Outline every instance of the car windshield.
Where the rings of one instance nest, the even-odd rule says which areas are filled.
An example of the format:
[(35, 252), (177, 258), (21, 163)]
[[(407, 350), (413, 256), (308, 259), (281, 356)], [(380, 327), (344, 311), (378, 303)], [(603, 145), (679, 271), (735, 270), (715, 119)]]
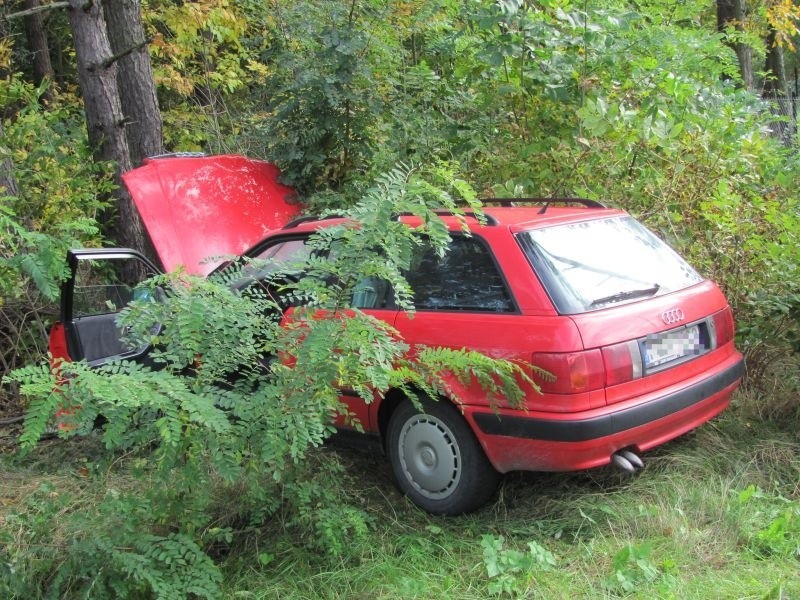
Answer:
[(271, 245), (249, 257), (251, 262), (246, 262), (242, 265), (240, 276), (233, 284), (233, 288), (240, 288), (254, 281), (264, 279), (282, 268), (289, 269), (295, 264), (299, 266), (311, 255), (312, 249), (304, 238), (284, 240)]
[(557, 309), (561, 314), (577, 314), (675, 291), (691, 286), (704, 279), (672, 249), (632, 217), (617, 216), (531, 230), (518, 234), (518, 239), (535, 268)]

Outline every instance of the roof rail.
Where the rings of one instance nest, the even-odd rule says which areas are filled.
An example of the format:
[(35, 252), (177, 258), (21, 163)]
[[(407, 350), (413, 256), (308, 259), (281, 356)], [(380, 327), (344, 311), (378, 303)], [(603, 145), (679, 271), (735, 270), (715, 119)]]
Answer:
[[(479, 216), (475, 211), (464, 211), (460, 213), (454, 213), (453, 211), (446, 209), (434, 209), (433, 212), (440, 216), (459, 216), (470, 217), (480, 221), (481, 219), (485, 220), (486, 224), (490, 226), (494, 226), (498, 225), (497, 219), (488, 214), (482, 214)], [(398, 219), (401, 217), (416, 216), (420, 216), (412, 212), (403, 212), (395, 215), (393, 218)]]
[[(311, 215), (307, 215), (296, 218), (281, 227), (281, 230), (293, 229), (306, 222), (345, 218), (342, 214), (331, 214), (325, 216)], [(484, 214), (480, 217), (475, 211), (465, 211), (459, 215), (447, 209), (434, 209), (434, 213), (441, 216), (459, 216), (470, 217), (479, 220), (484, 219), (487, 225), (492, 226), (498, 225), (497, 219), (490, 215)], [(392, 216), (395, 220), (401, 217), (418, 216), (415, 212), (403, 212)]]
[(498, 204), (506, 207), (515, 206), (519, 204), (541, 204), (546, 206), (559, 203), (568, 204), (579, 204), (589, 208), (607, 208), (607, 206), (599, 201), (583, 198), (564, 198), (554, 197), (550, 198), (530, 197), (522, 197), (518, 198), (484, 198), (480, 201), (485, 204)]
[(307, 215), (296, 218), (281, 227), (281, 230), (283, 230), (295, 228), (303, 223), (314, 221), (322, 221), (332, 219), (337, 219), (344, 218), (343, 215), (335, 214), (323, 216), (313, 215)]
[(198, 158), (208, 156), (203, 152), (191, 152), (187, 151), (185, 152), (178, 152), (164, 153), (156, 155), (145, 157), (148, 159), (181, 158)]

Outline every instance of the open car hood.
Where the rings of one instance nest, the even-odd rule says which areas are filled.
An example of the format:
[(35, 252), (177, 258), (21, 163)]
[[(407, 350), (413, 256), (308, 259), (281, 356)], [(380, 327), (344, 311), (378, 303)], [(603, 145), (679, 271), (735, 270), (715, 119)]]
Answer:
[(271, 231), (282, 227), (299, 213), (295, 190), (278, 183), (279, 169), (272, 164), (235, 155), (215, 156), (170, 156), (147, 159), (142, 166), (123, 174), (123, 180), (131, 194), (165, 269), (171, 271), (182, 265), (191, 274), (207, 275), (227, 257), (240, 254), (262, 239)]

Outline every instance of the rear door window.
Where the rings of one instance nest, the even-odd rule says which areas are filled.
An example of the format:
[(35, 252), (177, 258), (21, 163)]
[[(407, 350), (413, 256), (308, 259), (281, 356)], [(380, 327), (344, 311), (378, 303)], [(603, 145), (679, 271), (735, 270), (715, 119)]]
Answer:
[(485, 312), (515, 312), (515, 306), (504, 280), (490, 251), (483, 241), (475, 237), (453, 236), (447, 251), (443, 257), (439, 257), (432, 249), (426, 249), (418, 259), (406, 277), (414, 293), (414, 303), (417, 310), (464, 311)]

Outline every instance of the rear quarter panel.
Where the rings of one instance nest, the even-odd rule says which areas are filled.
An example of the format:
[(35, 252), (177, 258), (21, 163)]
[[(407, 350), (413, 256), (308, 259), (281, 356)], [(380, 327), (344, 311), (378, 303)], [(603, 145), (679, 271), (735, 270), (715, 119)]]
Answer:
[[(522, 314), (464, 313), (420, 311), (411, 315), (399, 312), (394, 325), (405, 340), (426, 346), (473, 350), (494, 358), (517, 361), (525, 365), (530, 365), (532, 353), (538, 351), (569, 352), (581, 349), (582, 341), (576, 326), (570, 318), (521, 315)], [(592, 408), (605, 404), (603, 391), (570, 397), (569, 407), (565, 406), (564, 399), (554, 394), (544, 395), (524, 384), (527, 400), (525, 409), (549, 410), (559, 412)], [(487, 406), (491, 403), (485, 392), (477, 383), (465, 387), (452, 376), (450, 383), (460, 402), (467, 405)], [(508, 407), (506, 400), (499, 398), (498, 406)], [(536, 382), (538, 376), (528, 368), (528, 372)]]

